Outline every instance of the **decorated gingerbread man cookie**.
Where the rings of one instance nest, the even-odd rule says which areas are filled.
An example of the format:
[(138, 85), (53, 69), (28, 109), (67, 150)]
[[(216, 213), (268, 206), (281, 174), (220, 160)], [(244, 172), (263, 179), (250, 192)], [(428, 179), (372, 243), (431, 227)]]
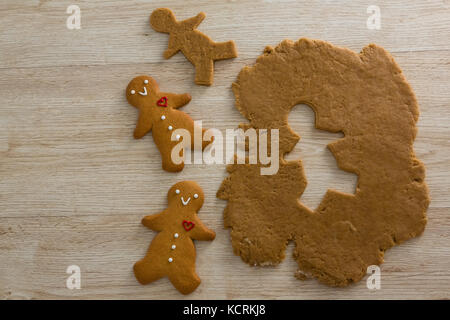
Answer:
[(144, 217), (142, 222), (146, 227), (159, 232), (152, 242), (145, 257), (134, 265), (134, 272), (137, 279), (141, 284), (148, 284), (160, 278), (167, 276), (176, 289), (185, 294), (189, 294), (197, 288), (201, 281), (195, 270), (196, 251), (192, 240), (214, 240), (215, 232), (205, 227), (197, 216), (197, 211), (202, 207), (204, 200), (204, 193), (198, 184), (192, 181), (183, 181), (172, 186), (168, 193), (168, 208), (160, 213)]
[(238, 57), (234, 42), (230, 41), (217, 43), (213, 41), (207, 36), (196, 29), (206, 16), (203, 12), (194, 17), (181, 21), (177, 21), (172, 11), (166, 8), (160, 8), (153, 11), (150, 18), (150, 23), (154, 30), (164, 33), (170, 33), (168, 48), (164, 53), (164, 58), (168, 59), (181, 50), (188, 60), (193, 64), (196, 69), (195, 83), (201, 85), (210, 85), (213, 83), (214, 61)]
[[(162, 166), (164, 170), (171, 172), (176, 172), (181, 171), (184, 167), (184, 162), (178, 163), (174, 162), (171, 155), (172, 149), (184, 138), (180, 135), (176, 135), (174, 140), (172, 140), (172, 133), (177, 129), (185, 129), (190, 133), (191, 139), (191, 148), (194, 149), (194, 122), (189, 115), (176, 109), (181, 107), (190, 102), (191, 97), (188, 93), (180, 94), (168, 93), (159, 91), (158, 85), (154, 79), (148, 76), (140, 76), (133, 79), (129, 84), (126, 90), (126, 96), (129, 103), (139, 109), (139, 116), (134, 135), (137, 140), (143, 137), (152, 130), (154, 140), (162, 156)], [(212, 141), (202, 141), (202, 150)], [(180, 152), (180, 156), (183, 157), (183, 148)]]

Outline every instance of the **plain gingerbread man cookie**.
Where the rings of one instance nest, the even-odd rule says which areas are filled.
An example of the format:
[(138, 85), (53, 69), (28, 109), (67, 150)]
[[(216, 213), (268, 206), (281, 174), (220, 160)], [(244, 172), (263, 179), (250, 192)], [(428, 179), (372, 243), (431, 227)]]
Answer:
[(186, 57), (194, 66), (196, 70), (195, 83), (201, 85), (210, 85), (213, 83), (214, 61), (238, 57), (234, 42), (230, 41), (217, 43), (213, 41), (207, 36), (196, 29), (206, 16), (203, 12), (194, 17), (181, 21), (177, 21), (172, 11), (166, 8), (160, 8), (153, 11), (150, 18), (150, 23), (154, 30), (164, 33), (169, 33), (169, 41), (168, 48), (164, 53), (164, 58), (168, 59), (181, 50)]
[(160, 278), (167, 276), (176, 289), (185, 294), (189, 294), (197, 288), (201, 281), (195, 270), (196, 251), (192, 240), (200, 240), (209, 241), (215, 239), (215, 232), (205, 227), (197, 216), (197, 211), (202, 207), (204, 200), (204, 193), (198, 184), (192, 181), (183, 181), (172, 186), (168, 193), (168, 208), (160, 213), (144, 217), (142, 222), (146, 227), (159, 232), (152, 242), (145, 257), (134, 265), (134, 272), (137, 279), (141, 284), (148, 284)]
[[(129, 103), (139, 109), (139, 118), (134, 132), (134, 136), (137, 140), (143, 137), (152, 130), (154, 140), (162, 156), (162, 166), (164, 170), (171, 172), (176, 172), (181, 171), (184, 167), (184, 161), (178, 164), (173, 161), (171, 155), (172, 149), (184, 139), (178, 134), (173, 142), (172, 139), (172, 134), (175, 129), (185, 129), (190, 132), (191, 140), (191, 148), (194, 149), (194, 122), (189, 115), (176, 109), (181, 107), (190, 102), (191, 98), (190, 94), (177, 94), (164, 92), (160, 92), (158, 85), (154, 79), (148, 76), (140, 76), (133, 79), (129, 84), (126, 90), (126, 96)], [(212, 141), (202, 141), (202, 150)], [(183, 148), (180, 152), (180, 156), (183, 157)], [(202, 135), (205, 131), (203, 128)]]

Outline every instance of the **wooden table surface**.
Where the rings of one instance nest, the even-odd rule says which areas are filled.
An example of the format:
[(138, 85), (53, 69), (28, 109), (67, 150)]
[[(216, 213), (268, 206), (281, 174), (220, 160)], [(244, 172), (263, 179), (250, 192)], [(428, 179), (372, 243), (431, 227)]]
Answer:
[[(118, 298), (123, 299), (200, 299), (204, 298), (235, 299), (418, 298), (450, 298), (450, 217), (449, 213), (450, 111), (450, 0), (418, 1), (308, 1), (270, 0), (264, 1), (156, 1), (120, 0), (114, 1), (2, 0), (0, 7), (0, 299)], [(388, 251), (381, 267), (381, 290), (368, 290), (365, 279), (347, 288), (329, 288), (312, 279), (300, 281), (293, 277), (297, 265), (291, 257), (293, 244), (289, 245), (286, 259), (277, 267), (251, 268), (232, 252), (229, 231), (223, 227), (224, 202), (214, 195), (226, 174), (224, 165), (188, 165), (181, 174), (162, 172), (160, 156), (150, 134), (141, 140), (134, 140), (132, 136), (138, 112), (125, 101), (124, 91), (129, 81), (138, 74), (147, 74), (156, 78), (163, 90), (180, 93), (189, 91), (193, 99), (183, 110), (207, 127), (221, 129), (234, 128), (245, 120), (235, 108), (231, 85), (242, 66), (253, 64), (266, 45), (274, 46), (284, 39), (296, 40), (301, 37), (322, 39), (358, 52), (369, 43), (381, 45), (393, 54), (416, 93), (421, 111), (415, 145), (416, 156), (425, 163), (432, 202), (428, 210), (428, 225), (423, 235)], [(187, 298), (178, 293), (165, 278), (145, 287), (137, 283), (132, 272), (133, 263), (142, 257), (155, 234), (139, 223), (144, 215), (161, 211), (166, 207), (166, 192), (173, 183), (186, 179), (194, 179), (205, 189), (206, 201), (198, 216), (218, 234), (214, 242), (197, 242), (197, 270), (203, 284)], [(239, 58), (216, 63), (215, 82), (210, 88), (193, 84), (194, 69), (180, 53), (167, 61), (162, 58), (169, 36), (151, 30), (148, 21), (151, 10), (162, 6), (171, 8), (181, 20), (203, 11), (208, 15), (199, 28), (216, 41), (236, 40)], [(290, 115), (290, 124), (303, 138), (289, 158), (303, 158), (309, 184), (302, 201), (314, 208), (329, 187), (352, 193), (357, 179), (354, 175), (340, 171), (325, 145), (341, 136), (314, 129), (314, 113), (310, 108), (299, 106)], [(70, 30), (66, 27), (67, 7), (75, 3), (81, 8), (81, 30)], [(67, 269), (72, 264), (81, 268), (81, 290), (66, 288)], [(381, 30), (369, 30), (366, 25), (368, 17), (367, 6), (378, 5), (381, 11)]]

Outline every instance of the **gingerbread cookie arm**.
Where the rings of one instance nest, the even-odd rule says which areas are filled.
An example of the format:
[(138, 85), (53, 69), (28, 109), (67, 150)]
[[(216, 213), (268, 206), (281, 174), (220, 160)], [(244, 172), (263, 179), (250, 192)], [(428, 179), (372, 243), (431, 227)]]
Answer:
[(152, 128), (153, 123), (152, 120), (148, 114), (141, 112), (140, 112), (138, 120), (136, 127), (134, 131), (134, 137), (135, 139), (139, 139), (145, 136)]
[(206, 15), (204, 12), (200, 12), (197, 16), (181, 21), (180, 23), (184, 30), (192, 30), (198, 27), (204, 19), (205, 19)]
[(195, 226), (189, 233), (189, 235), (192, 239), (196, 240), (205, 241), (210, 241), (215, 239), (215, 232), (206, 227), (198, 218), (196, 218), (192, 220), (194, 220)]
[(162, 231), (166, 223), (166, 219), (164, 218), (166, 214), (164, 210), (163, 212), (156, 214), (145, 216), (142, 220), (142, 224), (148, 228), (155, 231)]
[(191, 97), (188, 93), (180, 94), (169, 93), (165, 93), (166, 96), (168, 100), (170, 106), (175, 109), (182, 107), (187, 104), (191, 101)]

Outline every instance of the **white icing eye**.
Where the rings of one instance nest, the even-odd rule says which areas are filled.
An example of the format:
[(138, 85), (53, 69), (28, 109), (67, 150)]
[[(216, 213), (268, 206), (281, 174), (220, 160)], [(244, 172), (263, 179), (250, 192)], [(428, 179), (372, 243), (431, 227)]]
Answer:
[(179, 141), (180, 139), (180, 135), (176, 135), (176, 140)]
[(169, 126), (168, 129), (170, 131), (174, 128), (171, 126)]
[(174, 238), (178, 238), (179, 236), (178, 232), (177, 234), (176, 232), (174, 235)]
[(198, 198), (198, 194), (194, 194), (194, 198), (197, 199)]
[(161, 120), (165, 120), (166, 118), (163, 114), (161, 117)]
[(180, 190), (178, 189), (176, 189), (175, 192), (176, 194), (180, 194)]
[(148, 84), (150, 82), (147, 80), (148, 79), (144, 80), (144, 84)]
[(135, 90), (131, 90), (131, 94), (133, 95), (137, 92)]

